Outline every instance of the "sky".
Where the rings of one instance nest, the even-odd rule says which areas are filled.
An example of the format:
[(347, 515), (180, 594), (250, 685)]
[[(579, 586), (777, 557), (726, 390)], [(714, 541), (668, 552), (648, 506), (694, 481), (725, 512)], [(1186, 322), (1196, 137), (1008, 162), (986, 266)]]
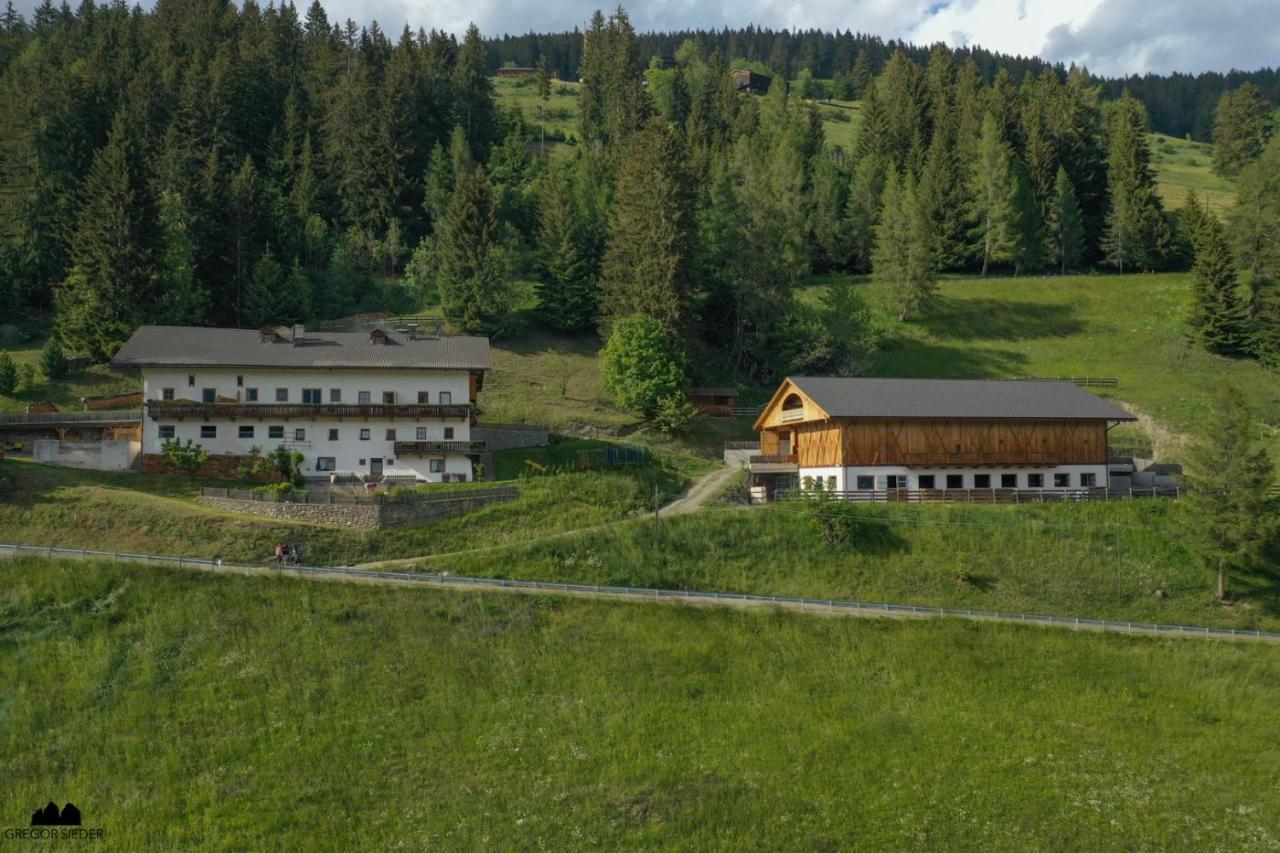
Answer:
[[(1280, 64), (1280, 0), (628, 0), (625, 4), (636, 28), (641, 31), (756, 25), (795, 29), (853, 30), (923, 44), (943, 41), (953, 46), (976, 45), (1004, 53), (1040, 56), (1051, 61), (1084, 65), (1097, 74), (1112, 76), (1149, 72), (1155, 73), (1248, 70)], [(618, 0), (322, 0), (331, 20), (379, 21), (385, 31), (397, 33), (406, 22), (413, 28), (441, 29), (461, 34), (472, 21), (486, 34), (556, 32), (584, 26), (594, 9), (603, 6), (607, 12)], [(293, 0), (303, 8), (310, 0)]]

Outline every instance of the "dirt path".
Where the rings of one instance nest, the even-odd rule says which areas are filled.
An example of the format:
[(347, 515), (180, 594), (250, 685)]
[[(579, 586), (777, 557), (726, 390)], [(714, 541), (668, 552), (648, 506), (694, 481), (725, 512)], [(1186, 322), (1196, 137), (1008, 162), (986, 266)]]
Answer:
[(674, 501), (659, 509), (658, 514), (665, 517), (686, 514), (696, 511), (719, 493), (739, 469), (735, 467), (725, 466), (699, 478), (680, 496)]

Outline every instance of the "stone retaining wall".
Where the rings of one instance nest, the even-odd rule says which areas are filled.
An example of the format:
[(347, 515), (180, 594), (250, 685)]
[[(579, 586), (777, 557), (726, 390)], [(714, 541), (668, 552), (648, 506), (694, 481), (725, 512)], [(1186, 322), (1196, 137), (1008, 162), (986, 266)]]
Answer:
[(487, 424), (482, 422), (473, 427), (471, 433), (472, 440), (484, 442), (485, 451), (490, 452), (521, 448), (546, 446), (549, 442), (547, 428), (534, 425), (506, 424)]
[(516, 496), (513, 492), (511, 496), (462, 497), (405, 503), (339, 503), (333, 504), (260, 501), (201, 496), (197, 500), (204, 505), (226, 511), (244, 513), (295, 522), (306, 522), (368, 530), (374, 530), (414, 523), (433, 521), (465, 513), (492, 503), (513, 501)]

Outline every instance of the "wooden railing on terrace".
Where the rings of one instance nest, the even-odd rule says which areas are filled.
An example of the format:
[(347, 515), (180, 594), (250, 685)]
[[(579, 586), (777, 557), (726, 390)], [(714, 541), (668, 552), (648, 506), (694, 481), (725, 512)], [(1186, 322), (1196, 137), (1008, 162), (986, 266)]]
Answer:
[(142, 416), (142, 409), (124, 409), (118, 410), (68, 411), (25, 414), (26, 413), (0, 413), (0, 426), (46, 426), (103, 423), (121, 424), (126, 423), (140, 423)]
[(779, 491), (775, 495), (776, 501), (823, 501), (938, 503), (1016, 504), (1058, 502), (1093, 502), (1143, 498), (1179, 498), (1185, 492), (1179, 487), (1114, 489), (1098, 488), (1056, 489), (899, 489), (840, 491), (826, 491), (795, 489)]
[(147, 412), (151, 419), (197, 417), (205, 418), (222, 417), (242, 417), (259, 419), (322, 418), (451, 418), (469, 418), (473, 407), (463, 404), (351, 404), (331, 403), (309, 404), (281, 403), (202, 403), (190, 401), (172, 401), (148, 400)]
[(392, 447), (397, 456), (460, 453), (468, 454), (482, 452), (485, 446), (485, 442), (477, 441), (395, 441)]

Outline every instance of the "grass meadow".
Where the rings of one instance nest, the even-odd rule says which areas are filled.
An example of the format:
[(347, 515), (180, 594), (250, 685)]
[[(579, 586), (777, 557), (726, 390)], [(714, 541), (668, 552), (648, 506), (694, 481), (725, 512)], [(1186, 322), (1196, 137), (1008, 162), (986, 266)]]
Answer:
[(634, 468), (546, 476), (521, 481), (519, 498), (512, 503), (494, 504), (458, 517), (371, 533), (218, 511), (195, 502), (198, 483), (179, 476), (104, 473), (57, 468), (13, 459), (0, 460), (0, 477), (8, 481), (7, 490), (0, 490), (0, 542), (201, 557), (221, 556), (226, 562), (262, 563), (271, 558), (276, 542), (289, 541), (302, 545), (307, 561), (316, 564), (343, 564), (519, 542), (532, 535), (578, 529), (630, 517), (651, 509), (655, 487), (665, 496), (680, 492), (700, 463), (660, 456), (651, 464)]
[(809, 514), (824, 508), (784, 503), (763, 508), (721, 508), (655, 522), (647, 519), (572, 536), (512, 545), (497, 550), (427, 559), (417, 564), (421, 569), (459, 574), (630, 586), (843, 599), (1280, 631), (1280, 569), (1231, 576), (1232, 604), (1221, 606), (1213, 597), (1215, 576), (1194, 562), (1178, 533), (1185, 525), (1185, 506), (1165, 499), (1105, 504), (1054, 504), (1013, 507), (912, 505), (862, 506), (855, 510), (867, 522), (854, 545), (828, 543)]
[(32, 561), (0, 563), (6, 582), (0, 590), (0, 758), (7, 825), (23, 825), (31, 810), (50, 799), (71, 800), (116, 849), (429, 847), (451, 849), (1274, 849), (1280, 801), (1273, 770), (1280, 761), (1280, 649), (1265, 645), (1096, 635), (948, 621), (904, 622), (384, 588), (277, 578), (220, 577), (117, 564)]

